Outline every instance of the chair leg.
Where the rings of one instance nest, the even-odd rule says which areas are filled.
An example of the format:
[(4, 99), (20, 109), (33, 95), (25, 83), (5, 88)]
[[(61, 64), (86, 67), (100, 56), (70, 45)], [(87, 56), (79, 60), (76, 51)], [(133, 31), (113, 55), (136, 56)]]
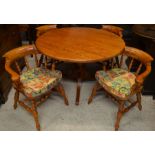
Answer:
[(98, 88), (99, 85), (97, 81), (93, 87), (91, 95), (88, 100), (88, 104), (90, 104), (92, 102), (93, 98), (96, 94), (96, 92)]
[(39, 122), (37, 109), (36, 102), (34, 101), (32, 101), (32, 113), (36, 124), (36, 128), (39, 132), (40, 130), (40, 123)]
[(122, 117), (124, 108), (124, 101), (119, 101), (119, 106), (117, 114), (117, 117), (115, 125), (115, 130), (116, 132), (119, 128), (120, 121)]
[(136, 94), (137, 96), (138, 105), (138, 109), (141, 111), (142, 110), (141, 99), (141, 93), (140, 92)]
[(17, 104), (19, 100), (19, 92), (20, 91), (16, 90), (14, 98), (14, 106), (13, 104), (14, 108), (15, 110), (17, 108)]
[(56, 88), (59, 93), (63, 96), (65, 104), (68, 105), (69, 105), (68, 100), (66, 96), (64, 88), (62, 84), (59, 84)]

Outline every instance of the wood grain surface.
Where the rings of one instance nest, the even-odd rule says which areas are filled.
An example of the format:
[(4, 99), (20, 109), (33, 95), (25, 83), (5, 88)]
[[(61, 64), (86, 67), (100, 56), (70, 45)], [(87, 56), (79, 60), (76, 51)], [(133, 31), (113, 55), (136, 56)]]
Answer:
[(59, 60), (68, 62), (83, 63), (88, 63), (102, 61), (106, 60), (118, 55), (123, 51), (125, 47), (125, 43), (122, 38), (110, 32), (101, 29), (89, 28), (85, 28), (75, 27), (73, 28), (67, 28), (53, 29), (39, 37), (36, 42), (36, 46), (40, 52), (52, 58)]

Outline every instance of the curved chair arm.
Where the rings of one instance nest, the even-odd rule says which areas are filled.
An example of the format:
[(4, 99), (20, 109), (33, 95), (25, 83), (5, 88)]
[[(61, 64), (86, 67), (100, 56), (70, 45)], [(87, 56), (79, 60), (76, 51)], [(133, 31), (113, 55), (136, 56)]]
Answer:
[(148, 63), (153, 61), (153, 57), (146, 52), (143, 51), (134, 47), (126, 46), (124, 52), (124, 54), (128, 56), (129, 57), (131, 57), (141, 62), (146, 66), (147, 64)]
[(5, 67), (6, 70), (11, 76), (12, 81), (19, 81), (20, 77), (20, 75), (14, 71), (11, 67), (12, 63), (16, 60), (21, 58), (27, 55), (35, 54), (39, 53), (35, 46), (36, 45), (27, 45), (13, 49), (9, 51), (4, 55), (3, 56), (5, 59), (6, 60)]
[(126, 46), (124, 52), (125, 55), (132, 58), (133, 59), (135, 59), (141, 62), (141, 64), (145, 65), (146, 68), (144, 72), (138, 75), (136, 75), (135, 83), (131, 89), (131, 90), (135, 91), (137, 88), (137, 90), (142, 87), (143, 83), (145, 79), (149, 74), (151, 71), (151, 62), (153, 61), (153, 57), (147, 53), (139, 49), (132, 47)]
[(122, 32), (123, 34), (123, 29), (119, 27), (111, 25), (102, 25), (102, 29), (109, 31), (121, 37), (123, 37), (123, 35)]
[(28, 55), (38, 54), (39, 52), (35, 46), (34, 44), (32, 45), (26, 45), (19, 47), (13, 49), (4, 54), (3, 57), (6, 58), (7, 62), (8, 60), (10, 64), (10, 66), (12, 62), (25, 56)]
[(37, 34), (37, 38), (38, 37), (44, 33), (52, 29), (57, 27), (57, 25), (55, 24), (49, 24), (51, 25), (46, 25), (40, 26), (36, 28), (37, 32), (36, 36)]

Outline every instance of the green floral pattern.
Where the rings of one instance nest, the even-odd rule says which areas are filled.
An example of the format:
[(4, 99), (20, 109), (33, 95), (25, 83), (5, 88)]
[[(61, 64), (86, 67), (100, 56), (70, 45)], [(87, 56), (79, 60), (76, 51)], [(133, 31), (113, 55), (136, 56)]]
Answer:
[(57, 85), (60, 81), (62, 78), (62, 74), (61, 72), (57, 70), (53, 71), (47, 70), (49, 69), (38, 68), (34, 68), (27, 71), (25, 71), (21, 74), (20, 79), (20, 80), (24, 87), (24, 91), (25, 95), (31, 98), (39, 96), (47, 92)]
[(111, 70), (106, 72), (102, 70), (103, 71), (97, 71), (95, 76), (98, 82), (109, 92), (110, 92), (115, 95), (119, 97), (123, 98), (127, 97), (131, 93), (130, 91), (132, 86), (134, 85), (136, 76), (132, 73), (122, 69), (118, 68), (115, 68)]

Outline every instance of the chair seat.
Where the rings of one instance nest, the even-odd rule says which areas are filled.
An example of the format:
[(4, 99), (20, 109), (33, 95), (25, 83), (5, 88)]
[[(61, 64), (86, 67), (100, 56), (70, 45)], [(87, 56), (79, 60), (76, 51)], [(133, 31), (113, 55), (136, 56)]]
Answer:
[(24, 91), (25, 95), (31, 98), (33, 98), (41, 95), (49, 91), (50, 90), (59, 83), (62, 78), (62, 73), (60, 71), (56, 70), (55, 71), (51, 71), (47, 69), (39, 68), (34, 68), (27, 71), (24, 71), (20, 76), (20, 80), (23, 85), (24, 89)]
[(114, 95), (122, 99), (128, 97), (130, 94), (131, 87), (135, 84), (135, 80), (136, 76), (132, 73), (122, 69), (118, 68), (114, 68), (106, 72), (102, 70), (103, 71), (97, 71), (95, 76), (100, 85), (107, 91), (113, 95)]

